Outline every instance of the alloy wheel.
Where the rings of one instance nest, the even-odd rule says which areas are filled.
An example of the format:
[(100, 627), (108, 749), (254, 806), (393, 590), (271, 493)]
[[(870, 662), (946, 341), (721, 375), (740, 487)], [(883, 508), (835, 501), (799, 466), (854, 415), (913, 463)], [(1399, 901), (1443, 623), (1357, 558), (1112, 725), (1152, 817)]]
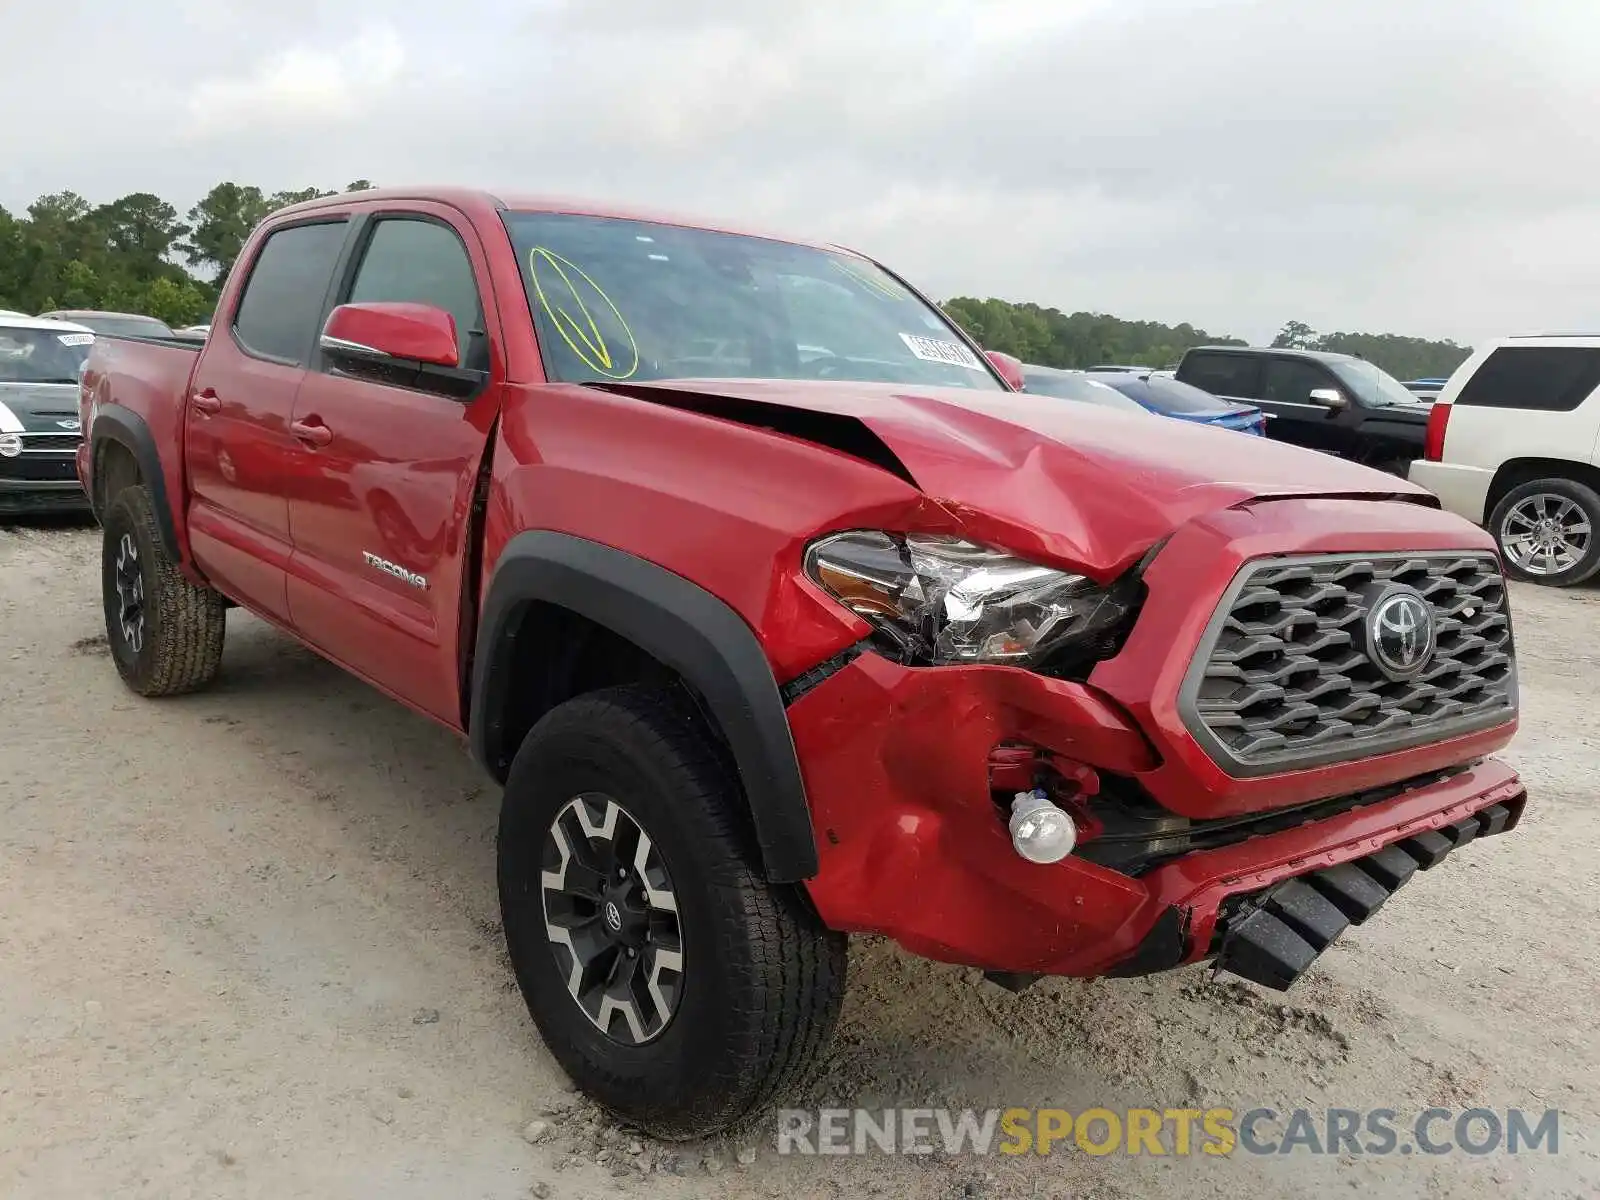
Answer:
[(1507, 511), (1501, 523), (1500, 541), (1505, 554), (1517, 568), (1531, 576), (1552, 576), (1571, 569), (1585, 556), (1593, 536), (1591, 523), (1581, 507), (1571, 499), (1554, 493), (1536, 493), (1521, 500)]
[(115, 566), (115, 583), (118, 600), (118, 622), (123, 639), (129, 651), (137, 655), (142, 649), (145, 635), (144, 584), (137, 547), (131, 533), (123, 533), (120, 538)]
[(541, 885), (546, 934), (570, 995), (597, 1029), (624, 1045), (643, 1045), (660, 1035), (671, 1021), (681, 996), (684, 977), (684, 946), (676, 895), (658, 848), (637, 819), (615, 800), (599, 793), (576, 796), (558, 811), (544, 840)]

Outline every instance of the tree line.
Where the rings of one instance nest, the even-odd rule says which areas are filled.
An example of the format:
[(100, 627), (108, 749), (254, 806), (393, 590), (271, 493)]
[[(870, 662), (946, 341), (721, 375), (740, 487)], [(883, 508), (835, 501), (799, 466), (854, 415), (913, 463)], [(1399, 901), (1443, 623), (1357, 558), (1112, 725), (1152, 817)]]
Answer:
[[(220, 285), (255, 225), (276, 208), (335, 193), (317, 187), (267, 193), (256, 186), (225, 182), (214, 187), (181, 218), (174, 206), (151, 193), (138, 192), (98, 205), (71, 191), (43, 195), (18, 216), (0, 207), (0, 308), (36, 313), (58, 309), (100, 309), (150, 314), (176, 327), (209, 320)], [(374, 185), (360, 179), (346, 186), (347, 191), (366, 190)]]
[[(1155, 322), (1125, 320), (1104, 314), (1082, 311), (1068, 314), (1031, 303), (1015, 303), (992, 298), (957, 297), (944, 303), (943, 310), (985, 348), (1012, 354), (1030, 364), (1080, 369), (1102, 364), (1136, 365), (1157, 368), (1174, 366), (1188, 348), (1203, 345), (1247, 345), (1242, 339), (1206, 332), (1187, 323), (1171, 326)], [(1446, 377), (1471, 353), (1470, 349), (1450, 341), (1436, 341), (1391, 334), (1345, 333), (1319, 334), (1301, 321), (1289, 321), (1271, 344), (1275, 347), (1310, 349), (1352, 354), (1374, 363), (1399, 379)]]
[[(20, 216), (0, 208), (0, 308), (36, 313), (65, 307), (148, 313), (176, 326), (209, 320), (220, 285), (255, 225), (276, 208), (335, 193), (318, 188), (270, 192), (229, 181), (217, 184), (182, 217), (174, 206), (151, 193), (137, 192), (98, 206), (70, 190), (41, 196)], [(1083, 368), (1104, 362), (1169, 367), (1192, 345), (1246, 343), (1189, 326), (1127, 320), (1092, 312), (1065, 313), (1031, 303), (957, 297), (946, 302), (944, 310), (986, 348), (1008, 352), (1032, 364)], [(1356, 353), (1403, 379), (1447, 375), (1470, 351), (1453, 343), (1385, 334), (1340, 333), (1318, 334), (1299, 321), (1290, 321), (1272, 344)], [(374, 186), (363, 178), (345, 186), (347, 192)]]

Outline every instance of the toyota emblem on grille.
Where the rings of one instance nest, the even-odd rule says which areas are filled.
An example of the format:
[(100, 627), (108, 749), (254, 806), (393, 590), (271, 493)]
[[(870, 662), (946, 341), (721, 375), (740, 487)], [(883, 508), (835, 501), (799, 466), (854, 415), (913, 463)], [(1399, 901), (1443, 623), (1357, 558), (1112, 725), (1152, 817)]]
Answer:
[(1367, 644), (1369, 656), (1385, 675), (1397, 680), (1411, 677), (1421, 671), (1433, 656), (1436, 635), (1433, 610), (1426, 600), (1412, 588), (1402, 587), (1387, 592), (1372, 606), (1367, 619)]

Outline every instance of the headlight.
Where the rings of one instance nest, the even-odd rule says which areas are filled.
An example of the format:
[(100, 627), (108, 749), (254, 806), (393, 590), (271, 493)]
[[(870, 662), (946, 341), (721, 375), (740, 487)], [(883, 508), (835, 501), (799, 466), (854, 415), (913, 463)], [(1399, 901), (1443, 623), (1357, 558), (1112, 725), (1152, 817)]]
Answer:
[(807, 550), (804, 568), (813, 580), (889, 638), (906, 664), (995, 663), (1034, 665), (1081, 650), (1099, 651), (1131, 614), (1133, 597), (1128, 587), (1103, 588), (1086, 577), (1029, 562), (997, 550), (952, 537), (925, 534), (893, 535), (876, 531), (855, 531), (822, 538)]
[(0, 457), (11, 458), (18, 457), (22, 452), (22, 441), (19, 435), (12, 433), (0, 434)]

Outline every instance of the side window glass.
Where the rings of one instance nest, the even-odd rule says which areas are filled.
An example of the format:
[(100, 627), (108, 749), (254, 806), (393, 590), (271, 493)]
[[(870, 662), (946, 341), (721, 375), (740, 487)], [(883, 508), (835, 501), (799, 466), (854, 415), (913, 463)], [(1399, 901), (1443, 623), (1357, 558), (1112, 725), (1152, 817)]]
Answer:
[(1253, 399), (1258, 396), (1259, 360), (1249, 356), (1225, 354), (1191, 356), (1191, 360), (1186, 360), (1183, 381), (1216, 395)]
[(233, 327), (236, 338), (248, 352), (260, 356), (297, 362), (305, 361), (318, 328), (326, 295), (347, 229), (346, 220), (294, 226), (270, 234), (256, 258), (234, 314)]
[(448, 311), (455, 320), (461, 364), (466, 368), (487, 369), (488, 359), (482, 307), (471, 261), (458, 236), (446, 226), (426, 220), (390, 217), (376, 224), (347, 302), (423, 303)]
[(1573, 411), (1600, 385), (1600, 350), (1577, 347), (1504, 347), (1494, 351), (1468, 381), (1455, 402), (1460, 405), (1548, 411)]
[(1310, 403), (1309, 394), (1313, 389), (1336, 387), (1337, 383), (1315, 364), (1302, 361), (1274, 358), (1267, 366), (1263, 379), (1262, 399), (1273, 402), (1304, 405)]

